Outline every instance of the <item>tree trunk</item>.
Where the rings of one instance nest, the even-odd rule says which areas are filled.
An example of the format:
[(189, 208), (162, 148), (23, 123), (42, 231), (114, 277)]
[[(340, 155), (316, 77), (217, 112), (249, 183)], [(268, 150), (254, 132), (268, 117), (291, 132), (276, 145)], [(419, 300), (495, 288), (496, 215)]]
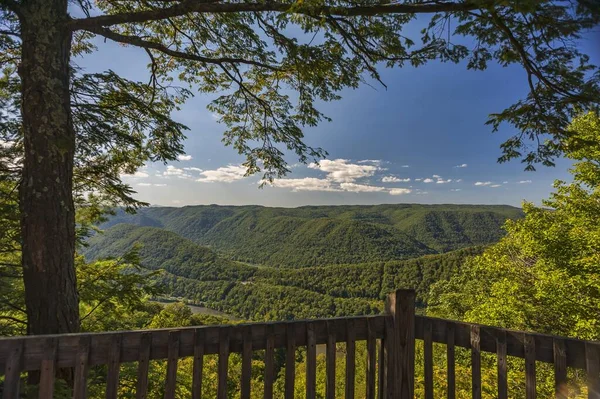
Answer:
[(21, 15), (22, 58), (19, 72), (22, 84), (22, 111), (24, 142), (24, 157), (22, 181), (20, 185), (20, 201), (22, 237), (22, 259), (29, 334), (45, 334), (79, 332), (78, 297), (74, 264), (75, 238), (75, 219), (72, 189), (75, 136), (70, 109), (69, 76), (71, 33), (63, 26), (68, 19), (67, 0), (27, 0), (22, 2)]

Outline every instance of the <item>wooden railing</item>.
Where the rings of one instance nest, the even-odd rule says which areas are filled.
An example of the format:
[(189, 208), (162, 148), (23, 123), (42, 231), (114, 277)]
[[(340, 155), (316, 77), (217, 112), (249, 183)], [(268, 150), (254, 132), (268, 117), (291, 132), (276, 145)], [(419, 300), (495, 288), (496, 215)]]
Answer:
[(389, 296), (384, 315), (281, 322), (133, 331), (5, 338), (0, 340), (0, 373), (4, 373), (4, 381), (0, 382), (4, 399), (18, 398), (22, 371), (36, 371), (40, 373), (39, 398), (52, 398), (57, 370), (71, 369), (73, 398), (86, 398), (88, 369), (92, 366), (106, 365), (106, 398), (117, 398), (121, 363), (138, 362), (136, 398), (145, 398), (147, 394), (149, 362), (153, 360), (166, 360), (165, 399), (175, 398), (178, 360), (185, 357), (193, 358), (192, 398), (200, 398), (203, 384), (203, 360), (205, 355), (218, 355), (217, 399), (227, 398), (227, 378), (230, 353), (240, 353), (242, 359), (240, 388), (242, 399), (250, 398), (251, 364), (253, 351), (264, 350), (264, 398), (273, 398), (273, 386), (275, 378), (274, 357), (276, 348), (285, 348), (285, 399), (294, 398), (296, 348), (306, 347), (306, 399), (316, 398), (317, 345), (326, 344), (326, 398), (336, 398), (336, 343), (346, 343), (344, 398), (353, 399), (355, 394), (356, 341), (366, 341), (366, 373), (365, 399), (397, 398), (406, 399), (414, 397), (415, 340), (423, 340), (424, 370), (424, 394), (426, 399), (434, 399), (433, 368), (433, 342), (446, 344), (448, 398), (455, 398), (455, 346), (471, 350), (472, 398), (481, 398), (481, 352), (497, 353), (498, 381), (498, 398), (508, 398), (507, 355), (525, 359), (526, 399), (536, 398), (536, 362), (554, 363), (557, 398), (567, 398), (564, 389), (567, 367), (586, 370), (589, 398), (600, 398), (600, 343), (539, 334), (529, 333), (415, 315), (413, 290), (400, 290)]

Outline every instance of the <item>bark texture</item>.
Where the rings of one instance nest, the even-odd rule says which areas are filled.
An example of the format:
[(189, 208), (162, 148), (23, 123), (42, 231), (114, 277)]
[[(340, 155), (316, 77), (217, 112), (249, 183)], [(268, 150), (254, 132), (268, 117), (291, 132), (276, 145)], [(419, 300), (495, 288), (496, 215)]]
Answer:
[(22, 59), (19, 71), (22, 83), (22, 111), (25, 151), (20, 196), (22, 239), (22, 256), (29, 334), (48, 334), (77, 332), (79, 328), (78, 298), (74, 265), (75, 235), (75, 214), (72, 196), (73, 162), (75, 146), (75, 136), (70, 109), (69, 76), (71, 33), (66, 26), (69, 18), (67, 12), (67, 0), (23, 0), (21, 10)]

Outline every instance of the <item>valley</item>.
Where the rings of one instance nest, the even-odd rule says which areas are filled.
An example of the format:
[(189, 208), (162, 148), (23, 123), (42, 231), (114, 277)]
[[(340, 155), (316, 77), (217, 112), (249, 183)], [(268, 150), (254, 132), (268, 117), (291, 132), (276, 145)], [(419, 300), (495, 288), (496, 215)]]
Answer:
[(521, 209), (505, 206), (449, 205), (411, 205), (332, 206), (289, 208), (206, 206), (191, 206), (180, 208), (146, 208), (133, 215), (120, 211), (103, 226), (104, 232), (90, 238), (83, 252), (88, 260), (120, 257), (131, 251), (137, 252), (141, 266), (149, 271), (161, 271), (152, 278), (164, 288), (165, 298), (184, 298), (186, 302), (247, 320), (284, 320), (380, 313), (385, 295), (397, 288), (416, 288), (418, 296), (418, 306), (425, 308), (430, 285), (441, 279), (449, 279), (469, 256), (480, 254), (486, 245), (496, 242), (503, 234), (501, 227), (505, 220), (521, 218)]

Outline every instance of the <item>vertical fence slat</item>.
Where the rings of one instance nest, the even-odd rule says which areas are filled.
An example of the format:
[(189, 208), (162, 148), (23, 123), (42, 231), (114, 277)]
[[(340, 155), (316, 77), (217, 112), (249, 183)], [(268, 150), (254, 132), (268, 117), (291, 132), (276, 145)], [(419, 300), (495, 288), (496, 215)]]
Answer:
[(44, 356), (41, 365), (41, 372), (39, 388), (39, 399), (49, 399), (53, 398), (55, 378), (55, 370), (57, 347), (58, 342), (56, 338), (47, 338), (44, 343)]
[(376, 368), (376, 342), (375, 334), (372, 323), (372, 319), (368, 319), (367, 326), (367, 355), (366, 378), (366, 399), (375, 399), (375, 390)]
[(535, 342), (534, 337), (528, 334), (524, 334), (524, 350), (526, 382), (526, 399), (536, 399), (536, 374), (535, 351)]
[(230, 346), (229, 339), (230, 331), (229, 327), (220, 327), (219, 334), (219, 348), (218, 371), (218, 382), (217, 399), (227, 399), (227, 383), (228, 369), (229, 347)]
[(455, 376), (456, 378), (455, 369), (455, 327), (453, 323), (447, 323), (446, 331), (447, 357), (447, 399), (455, 399), (456, 392), (455, 385)]
[[(385, 350), (386, 346), (385, 339), (380, 339), (378, 343), (378, 380), (377, 384), (378, 390), (377, 399), (384, 399), (385, 395), (385, 384), (387, 383), (386, 368), (387, 362), (385, 359)], [(386, 321), (386, 326), (388, 324)]]
[(472, 378), (472, 399), (481, 399), (481, 363), (480, 340), (480, 326), (473, 325), (470, 332), (471, 354)]
[(249, 325), (243, 329), (242, 365), (241, 376), (241, 399), (250, 399), (251, 385), (251, 377), (252, 355), (252, 329)]
[(179, 356), (179, 343), (180, 335), (179, 331), (170, 331), (168, 338), (168, 353), (166, 382), (165, 395), (165, 399), (175, 399), (177, 372)]
[(316, 395), (316, 337), (313, 323), (309, 322), (306, 326), (307, 339), (306, 370), (306, 399), (315, 399)]
[(508, 390), (507, 367), (507, 355), (506, 332), (502, 330), (498, 332), (496, 339), (497, 357), (498, 399), (508, 399)]
[(356, 337), (354, 322), (350, 319), (346, 324), (347, 337), (346, 344), (346, 370), (345, 393), (345, 399), (354, 399), (355, 387), (355, 335)]
[(273, 329), (273, 325), (267, 325), (266, 330), (266, 341), (265, 360), (264, 362), (265, 366), (264, 383), (264, 399), (273, 399), (274, 366), (274, 352), (275, 338)]
[(433, 352), (432, 329), (432, 325), (430, 319), (425, 319), (424, 324), (424, 377), (425, 399), (434, 399), (433, 388)]
[(331, 321), (327, 321), (326, 325), (327, 327), (327, 334), (326, 357), (326, 399), (335, 399), (335, 385), (336, 363), (336, 334), (334, 326)]
[(285, 375), (285, 399), (294, 399), (295, 385), (295, 372), (296, 350), (296, 329), (294, 323), (292, 321), (286, 325), (286, 352)]
[(89, 359), (90, 341), (91, 341), (89, 336), (84, 336), (80, 338), (76, 358), (76, 364), (74, 378), (73, 399), (85, 399), (87, 396), (87, 379)]
[(385, 325), (384, 354), (383, 352), (384, 362), (382, 372), (382, 377), (384, 377), (383, 392), (383, 397), (389, 399), (395, 399), (394, 392), (396, 380), (396, 364), (393, 359), (395, 354), (394, 349), (395, 341), (394, 322), (392, 317), (385, 317)]
[(555, 386), (555, 395), (557, 399), (567, 399), (567, 393), (568, 395), (567, 387), (566, 350), (565, 344), (564, 340), (555, 338), (553, 341), (553, 354), (554, 364)]
[(194, 357), (193, 366), (192, 389), (192, 399), (200, 399), (202, 395), (203, 361), (204, 363), (204, 348), (205, 334), (203, 329), (197, 328), (194, 333)]
[(136, 399), (147, 399), (148, 383), (148, 375), (150, 358), (152, 339), (152, 334), (147, 332), (140, 335), (140, 349), (138, 361), (137, 383), (136, 394)]
[(20, 376), (23, 353), (24, 341), (19, 339), (12, 341), (9, 350), (9, 354), (5, 366), (3, 392), (3, 398), (9, 399), (10, 398), (18, 398), (20, 389)]
[(590, 343), (585, 343), (586, 363), (587, 380), (588, 392), (588, 399), (600, 399), (600, 369), (598, 347), (596, 344)]
[(121, 334), (116, 334), (112, 336), (109, 352), (108, 368), (106, 386), (106, 399), (117, 399), (119, 381), (121, 346), (122, 337)]

